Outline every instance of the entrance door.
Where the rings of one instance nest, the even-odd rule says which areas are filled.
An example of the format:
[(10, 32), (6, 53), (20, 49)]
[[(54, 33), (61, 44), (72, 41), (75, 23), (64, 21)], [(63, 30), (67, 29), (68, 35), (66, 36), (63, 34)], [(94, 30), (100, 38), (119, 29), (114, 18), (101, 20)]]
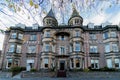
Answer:
[(60, 61), (60, 70), (64, 70), (65, 68), (65, 61)]

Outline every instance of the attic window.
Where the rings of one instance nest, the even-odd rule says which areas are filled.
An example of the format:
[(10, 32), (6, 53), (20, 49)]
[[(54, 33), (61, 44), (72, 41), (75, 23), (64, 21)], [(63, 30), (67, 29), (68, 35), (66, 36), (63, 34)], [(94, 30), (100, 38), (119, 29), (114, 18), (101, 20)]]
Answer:
[(49, 24), (53, 23), (52, 22), (52, 20), (51, 19), (47, 19), (46, 23)]
[(79, 23), (79, 19), (75, 19), (75, 24), (78, 24)]

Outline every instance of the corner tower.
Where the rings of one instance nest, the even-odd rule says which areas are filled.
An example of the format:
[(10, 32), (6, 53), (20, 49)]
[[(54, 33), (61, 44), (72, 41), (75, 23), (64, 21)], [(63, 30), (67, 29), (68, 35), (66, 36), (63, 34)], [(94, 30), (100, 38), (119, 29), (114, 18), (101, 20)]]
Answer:
[(43, 26), (47, 27), (54, 26), (58, 26), (58, 23), (55, 17), (52, 9), (48, 12), (47, 16), (44, 17), (43, 22)]
[(68, 21), (68, 25), (75, 26), (82, 26), (83, 20), (83, 19), (79, 14), (75, 8), (74, 6), (72, 14), (69, 20)]

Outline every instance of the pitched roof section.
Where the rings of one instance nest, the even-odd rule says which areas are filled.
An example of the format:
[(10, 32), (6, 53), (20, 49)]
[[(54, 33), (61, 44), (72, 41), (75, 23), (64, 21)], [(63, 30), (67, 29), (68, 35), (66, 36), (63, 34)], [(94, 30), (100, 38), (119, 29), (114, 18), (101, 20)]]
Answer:
[(50, 17), (55, 18), (52, 8), (51, 9), (48, 13), (46, 17)]

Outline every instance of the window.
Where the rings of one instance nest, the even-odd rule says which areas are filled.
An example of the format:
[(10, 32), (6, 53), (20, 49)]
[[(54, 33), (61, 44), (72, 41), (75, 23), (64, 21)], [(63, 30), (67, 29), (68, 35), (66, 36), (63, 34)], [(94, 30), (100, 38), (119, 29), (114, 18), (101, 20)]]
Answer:
[(118, 52), (118, 45), (116, 44), (112, 44), (112, 51), (114, 52)]
[(107, 66), (108, 68), (112, 68), (112, 59), (107, 59)]
[(51, 51), (52, 49), (50, 45), (51, 44), (45, 44), (45, 51)]
[(5, 67), (10, 68), (12, 65), (12, 59), (8, 59), (7, 62), (7, 66)]
[(115, 59), (115, 68), (120, 68), (120, 59)]
[(74, 51), (73, 50), (72, 45), (70, 45), (70, 52)]
[(44, 67), (47, 68), (48, 68), (48, 59), (44, 59)]
[(60, 35), (62, 36), (59, 36), (59, 40), (65, 41), (63, 40), (65, 40), (65, 36), (64, 35)]
[(50, 37), (50, 30), (49, 30), (45, 32), (45, 37)]
[(96, 34), (94, 33), (90, 33), (90, 39), (96, 39)]
[(61, 55), (65, 54), (65, 48), (66, 47), (62, 46), (60, 48), (60, 54), (63, 54)]
[(47, 19), (46, 23), (48, 24), (48, 25), (52, 23), (52, 20), (51, 19)]
[(15, 60), (14, 62), (14, 66), (18, 66), (19, 64), (18, 60)]
[(76, 59), (76, 67), (80, 67), (80, 60), (78, 59)]
[(103, 37), (103, 39), (108, 39), (109, 37), (108, 32), (104, 32)]
[(105, 51), (106, 53), (110, 52), (110, 45), (109, 44), (105, 44)]
[(97, 53), (98, 51), (98, 50), (97, 46), (90, 46), (90, 52)]
[(117, 32), (110, 32), (110, 37), (116, 38), (115, 37), (117, 36), (116, 33)]
[(32, 41), (36, 41), (37, 39), (37, 38), (36, 34), (32, 34), (31, 36), (30, 34), (30, 40)]
[(91, 62), (91, 68), (94, 69), (99, 69), (99, 60), (96, 60), (92, 59)]
[(15, 50), (15, 45), (13, 44), (11, 44), (9, 48), (9, 52), (14, 52)]
[(17, 45), (16, 53), (21, 53), (21, 45)]
[(15, 39), (16, 37), (17, 39), (17, 33), (12, 33), (11, 36), (11, 38)]
[(75, 44), (75, 51), (80, 51), (80, 44), (81, 43), (77, 42)]
[(80, 35), (80, 31), (76, 30), (75, 35), (77, 37), (81, 36)]
[(75, 19), (75, 24), (79, 24), (79, 19)]
[(19, 39), (23, 40), (21, 39), (23, 39), (23, 34), (19, 33), (18, 38)]
[(28, 53), (36, 53), (36, 46), (28, 46)]

